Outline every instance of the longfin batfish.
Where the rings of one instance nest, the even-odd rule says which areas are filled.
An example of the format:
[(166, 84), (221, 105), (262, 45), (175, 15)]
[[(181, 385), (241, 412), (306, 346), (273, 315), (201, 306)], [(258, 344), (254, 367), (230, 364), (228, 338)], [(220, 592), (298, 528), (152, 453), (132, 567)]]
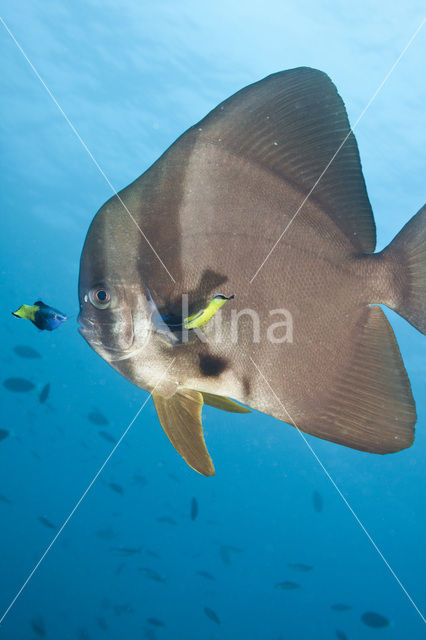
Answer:
[[(201, 412), (204, 403), (234, 411), (239, 403), (273, 416), (318, 437), (363, 451), (383, 454), (401, 450), (413, 443), (416, 414), (410, 385), (392, 328), (378, 304), (388, 305), (422, 332), (426, 333), (426, 206), (421, 209), (383, 251), (375, 254), (376, 235), (374, 219), (363, 178), (357, 144), (342, 100), (327, 75), (315, 69), (300, 68), (276, 73), (237, 92), (182, 135), (146, 172), (106, 203), (95, 216), (88, 232), (81, 258), (79, 288), (81, 333), (95, 351), (131, 382), (152, 392), (160, 421), (170, 440), (189, 465), (206, 476), (215, 472), (203, 435)], [(198, 330), (189, 331), (188, 341), (165, 322), (160, 326), (154, 318), (189, 318), (206, 309), (215, 292), (224, 288), (235, 293), (234, 305), (226, 305)], [(188, 314), (182, 314), (182, 297), (188, 299)]]

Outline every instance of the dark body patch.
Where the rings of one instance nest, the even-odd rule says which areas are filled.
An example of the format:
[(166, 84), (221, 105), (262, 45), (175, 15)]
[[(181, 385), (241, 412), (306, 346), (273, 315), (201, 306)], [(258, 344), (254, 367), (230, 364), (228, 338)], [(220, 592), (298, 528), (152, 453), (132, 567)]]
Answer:
[(244, 376), (242, 380), (244, 391), (245, 397), (249, 397), (250, 396), (251, 388), (250, 381), (248, 376)]
[(199, 368), (202, 375), (207, 376), (212, 376), (216, 377), (220, 375), (228, 366), (227, 362), (224, 358), (213, 356), (209, 354), (199, 354)]

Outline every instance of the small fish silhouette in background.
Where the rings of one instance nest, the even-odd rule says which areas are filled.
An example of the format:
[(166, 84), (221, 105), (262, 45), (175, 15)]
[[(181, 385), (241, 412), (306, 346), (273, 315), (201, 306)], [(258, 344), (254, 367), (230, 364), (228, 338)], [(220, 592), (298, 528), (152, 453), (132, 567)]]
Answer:
[(285, 581), (283, 582), (277, 583), (275, 586), (276, 589), (283, 590), (294, 590), (300, 588), (300, 584), (290, 581)]
[(147, 478), (144, 476), (140, 474), (135, 474), (133, 477), (132, 485), (133, 484), (142, 487), (146, 486), (146, 485), (148, 482)]
[(28, 392), (34, 389), (35, 385), (30, 381), (26, 379), (17, 377), (15, 378), (9, 378), (3, 381), (3, 385), (7, 390), (18, 393)]
[(220, 620), (216, 613), (210, 608), (208, 607), (204, 607), (204, 612), (207, 617), (214, 622), (219, 625), (220, 625)]
[(37, 359), (42, 357), (41, 354), (30, 346), (24, 345), (16, 345), (13, 349), (14, 353), (20, 357), (22, 358), (31, 359)]
[(95, 409), (95, 410), (88, 414), (88, 419), (94, 424), (98, 426), (105, 426), (109, 424), (109, 421), (107, 417), (102, 414), (99, 410)]
[(36, 519), (47, 528), (54, 530), (58, 529), (56, 528), (58, 527), (45, 517), (44, 516), (40, 516)]
[(147, 619), (148, 624), (149, 624), (156, 627), (164, 627), (165, 625), (165, 623), (159, 619), (152, 617), (148, 618)]
[(224, 564), (229, 565), (231, 564), (231, 553), (240, 553), (243, 551), (241, 548), (229, 545), (222, 545), (221, 547), (220, 545), (219, 553), (221, 558), (224, 563)]
[(168, 473), (168, 477), (175, 481), (176, 483), (180, 483), (180, 479), (179, 478), (176, 474), (172, 473)]
[(308, 565), (301, 563), (288, 563), (288, 567), (293, 570), (300, 572), (308, 572), (312, 570), (314, 568), (310, 565)]
[(369, 611), (364, 613), (361, 617), (361, 621), (367, 626), (378, 629), (386, 627), (390, 624), (388, 619), (380, 614), (373, 612)]
[(104, 430), (101, 430), (98, 432), (101, 437), (105, 440), (112, 443), (116, 443), (117, 441), (111, 434)]
[(191, 505), (190, 514), (191, 520), (194, 521), (197, 517), (199, 509), (198, 508), (198, 503), (195, 497), (193, 497), (191, 501)]
[(163, 577), (156, 571), (150, 568), (142, 567), (138, 569), (140, 573), (152, 581), (164, 583), (166, 582), (166, 579)]
[(113, 604), (113, 609), (116, 615), (119, 616), (123, 613), (125, 613), (129, 614), (134, 613), (134, 610), (132, 606), (128, 604), (115, 604), (114, 606)]
[(314, 491), (312, 495), (312, 500), (314, 509), (317, 513), (321, 513), (323, 510), (323, 499), (321, 495), (318, 491)]
[(45, 637), (46, 635), (46, 631), (44, 623), (42, 618), (38, 616), (38, 618), (31, 620), (30, 624), (35, 634), (39, 636), (40, 637)]
[(332, 605), (331, 604), (331, 609), (335, 611), (341, 612), (350, 610), (352, 608), (351, 606), (344, 603), (336, 603)]
[(120, 484), (114, 482), (110, 482), (106, 484), (115, 492), (122, 495), (124, 493), (124, 489), (123, 488)]
[(35, 326), (41, 330), (45, 330), (52, 331), (58, 327), (67, 320), (67, 316), (60, 311), (47, 305), (40, 300), (31, 305), (23, 305), (16, 311), (11, 313), (16, 317), (30, 320)]
[(41, 404), (44, 404), (46, 401), (49, 395), (50, 391), (50, 383), (47, 383), (42, 389), (39, 396), (39, 400)]
[(159, 523), (169, 524), (172, 525), (176, 525), (177, 523), (175, 519), (169, 516), (161, 516), (155, 519)]
[(108, 630), (108, 626), (106, 620), (102, 617), (98, 617), (96, 620), (99, 627), (104, 631)]
[(123, 557), (127, 557), (140, 553), (142, 549), (142, 547), (133, 547), (118, 546), (114, 547), (111, 547), (110, 550), (116, 555)]
[(204, 570), (200, 570), (196, 572), (196, 575), (198, 575), (208, 580), (214, 581), (215, 579), (215, 577), (210, 573)]
[(118, 534), (110, 527), (106, 527), (96, 531), (96, 536), (101, 539), (104, 540), (108, 541), (112, 540), (117, 537)]
[(10, 433), (9, 430), (8, 430), (1, 428), (0, 429), (0, 441), (3, 440), (8, 437)]

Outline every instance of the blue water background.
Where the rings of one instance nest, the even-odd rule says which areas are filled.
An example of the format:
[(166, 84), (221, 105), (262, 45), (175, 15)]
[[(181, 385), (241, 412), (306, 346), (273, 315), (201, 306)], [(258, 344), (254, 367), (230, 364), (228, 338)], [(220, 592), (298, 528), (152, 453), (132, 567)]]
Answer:
[[(217, 477), (206, 479), (189, 469), (168, 443), (150, 401), (0, 627), (0, 638), (15, 640), (38, 638), (30, 622), (42, 619), (47, 639), (149, 638), (195, 640), (335, 638), (337, 628), (350, 638), (426, 638), (425, 624), (296, 430), (265, 415), (232, 416), (206, 407), (204, 414), (206, 438), (216, 467)], [(78, 264), (89, 221), (112, 191), (4, 27), (0, 24), (1, 98), (1, 378), (24, 376), (40, 387), (51, 382), (51, 397), (41, 406), (36, 393), (15, 395), (0, 385), (2, 426), (14, 432), (0, 444), (0, 492), (13, 503), (0, 502), (1, 536), (0, 609), (4, 611), (55, 535), (36, 518), (44, 516), (60, 527), (113, 447), (86, 417), (96, 407), (110, 419), (109, 431), (119, 438), (147, 396), (108, 367), (76, 333)], [(115, 188), (121, 189), (143, 172), (181, 133), (236, 90), (275, 71), (308, 64), (326, 71), (336, 84), (354, 124), (423, 18), (424, 3), (340, 2), (190, 2), (33, 2), (3, 3), (0, 14)], [(425, 573), (426, 414), (424, 338), (397, 315), (388, 311), (411, 381), (419, 415), (415, 445), (403, 452), (383, 457), (360, 453), (309, 437), (309, 442), (423, 614), (426, 610)], [(378, 248), (384, 247), (425, 201), (426, 89), (424, 79), (426, 32), (423, 28), (355, 130), (378, 232)], [(38, 332), (32, 324), (11, 317), (10, 311), (40, 298), (73, 316), (54, 333)], [(378, 611), (392, 622), (380, 631), (363, 625), (359, 617), (367, 610)], [(12, 350), (16, 344), (30, 344), (43, 354), (40, 360), (21, 360)], [(111, 546), (143, 547), (140, 553), (128, 559), (115, 556)], [(146, 579), (137, 567), (153, 568), (166, 579), (165, 584)], [(315, 567), (305, 575), (290, 571), (288, 562), (302, 562)], [(287, 579), (300, 583), (301, 589), (281, 592), (273, 586)], [(227, 566), (219, 554), (222, 545), (238, 546)], [(325, 506), (320, 514), (313, 509), (312, 492), (320, 492)], [(199, 516), (193, 523), (188, 515), (193, 495), (199, 502)], [(149, 616), (161, 619), (166, 625), (147, 634)], [(221, 621), (220, 627), (204, 615), (204, 606), (215, 610)], [(340, 613), (329, 609), (334, 602), (347, 602), (353, 609)], [(212, 573), (217, 580), (209, 582), (196, 574), (199, 569)], [(109, 481), (124, 486), (123, 496), (111, 491)], [(147, 478), (145, 487), (133, 483), (135, 473)], [(176, 525), (156, 521), (164, 515), (174, 518)], [(106, 528), (110, 541), (96, 534)]]

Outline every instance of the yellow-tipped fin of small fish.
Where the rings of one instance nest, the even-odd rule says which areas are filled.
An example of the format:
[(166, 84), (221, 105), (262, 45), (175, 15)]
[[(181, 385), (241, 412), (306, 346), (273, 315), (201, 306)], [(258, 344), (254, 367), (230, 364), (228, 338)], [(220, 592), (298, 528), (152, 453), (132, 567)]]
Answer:
[(207, 307), (197, 313), (190, 316), (184, 320), (183, 324), (185, 329), (191, 329), (200, 327), (206, 324), (228, 300), (233, 299), (234, 295), (227, 297), (221, 294), (216, 294), (209, 303)]
[(17, 311), (11, 313), (13, 315), (20, 318), (27, 319), (33, 321), (35, 320), (35, 314), (39, 309), (39, 307), (35, 305), (27, 305), (23, 304)]

